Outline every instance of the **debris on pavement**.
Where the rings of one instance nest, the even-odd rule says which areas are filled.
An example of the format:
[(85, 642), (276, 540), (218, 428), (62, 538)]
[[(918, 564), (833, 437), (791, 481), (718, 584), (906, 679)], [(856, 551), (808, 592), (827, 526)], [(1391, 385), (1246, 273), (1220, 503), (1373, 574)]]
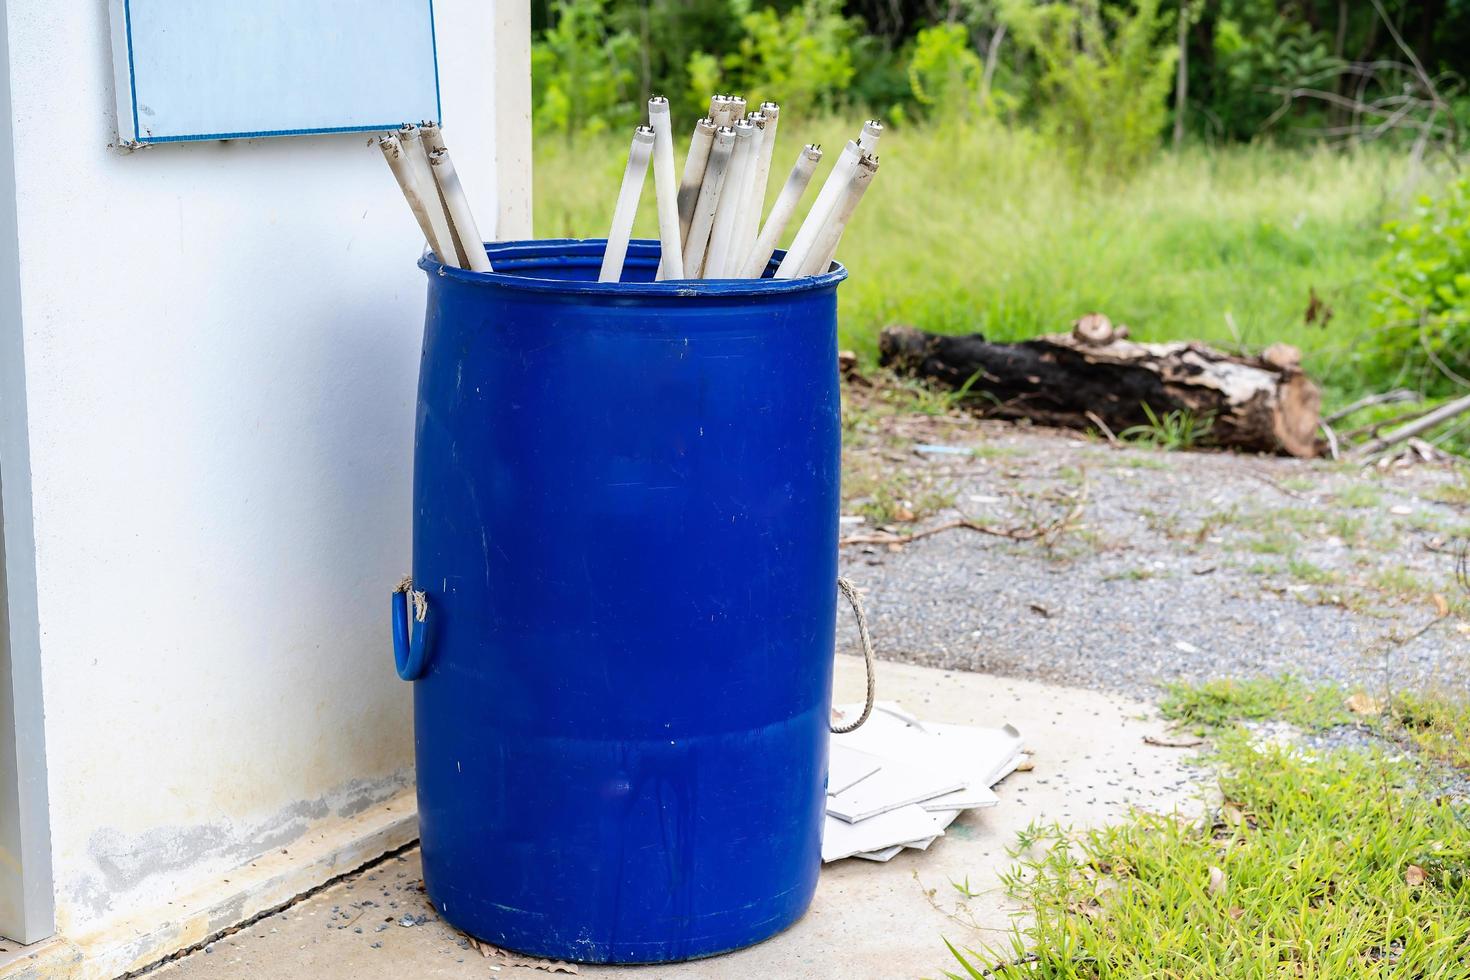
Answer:
[[(985, 728), (920, 721), (895, 702), (877, 702), (867, 722), (855, 731), (831, 737), (830, 777), (822, 853), (824, 863), (852, 857), (884, 863), (906, 848), (923, 850), (944, 834), (947, 827), (965, 810), (993, 807), (1000, 801), (991, 788), (1022, 765), (1024, 750), (1019, 732), (1014, 727)], [(862, 704), (835, 706), (832, 719), (837, 725), (860, 716)]]
[[(569, 962), (522, 956), (489, 943), (480, 941), (470, 936), (466, 936), (470, 948), (478, 952), (485, 958), (494, 958), (501, 966), (528, 968), (554, 973), (579, 974), (579, 969), (577, 965)], [(491, 966), (498, 971), (500, 966)]]

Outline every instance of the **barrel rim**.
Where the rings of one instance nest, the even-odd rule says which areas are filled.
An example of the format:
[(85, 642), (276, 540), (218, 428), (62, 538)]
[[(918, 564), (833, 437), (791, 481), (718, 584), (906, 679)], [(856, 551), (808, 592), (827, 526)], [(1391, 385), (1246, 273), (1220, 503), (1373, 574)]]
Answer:
[[(529, 292), (613, 298), (638, 297), (710, 297), (786, 295), (831, 288), (847, 278), (847, 269), (835, 260), (831, 269), (821, 275), (788, 279), (711, 279), (616, 283), (565, 280), (491, 272), (477, 272), (445, 265), (431, 252), (425, 251), (417, 265), (428, 274), (459, 280), (469, 285), (505, 287)], [(587, 266), (595, 269), (600, 263), (607, 239), (537, 239), (484, 243), (490, 260), (533, 269), (536, 265)], [(646, 268), (657, 267), (661, 246), (659, 240), (633, 239), (628, 246), (627, 263)], [(774, 270), (785, 253), (777, 249), (768, 268)]]

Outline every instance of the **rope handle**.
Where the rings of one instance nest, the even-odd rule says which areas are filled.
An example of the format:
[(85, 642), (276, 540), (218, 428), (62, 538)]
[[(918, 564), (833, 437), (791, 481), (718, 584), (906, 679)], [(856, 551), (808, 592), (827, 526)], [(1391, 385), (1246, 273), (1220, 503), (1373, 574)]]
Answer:
[(874, 708), (876, 688), (875, 673), (875, 657), (867, 620), (859, 592), (853, 584), (845, 578), (839, 577), (837, 583), (839, 590), (848, 601), (855, 617), (865, 662), (866, 680), (866, 693), (865, 704), (862, 714), (856, 721), (844, 726), (829, 726), (831, 734), (846, 734), (854, 731), (863, 725), (869, 718)]

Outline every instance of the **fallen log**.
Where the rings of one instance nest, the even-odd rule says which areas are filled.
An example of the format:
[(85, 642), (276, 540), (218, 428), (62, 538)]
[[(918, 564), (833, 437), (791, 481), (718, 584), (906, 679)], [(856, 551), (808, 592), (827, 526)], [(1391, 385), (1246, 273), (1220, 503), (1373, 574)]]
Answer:
[(1013, 344), (989, 343), (982, 335), (942, 336), (899, 325), (883, 329), (880, 338), (881, 365), (964, 392), (964, 403), (989, 417), (1028, 420), (1047, 425), (1118, 432), (1150, 422), (1145, 405), (1160, 418), (1174, 411), (1187, 412), (1200, 422), (1209, 421), (1199, 441), (1204, 445), (1313, 458), (1319, 451), (1320, 390), (1300, 369), (1298, 351), (1284, 344), (1271, 345), (1260, 357), (1238, 357), (1198, 343), (1137, 343), (1126, 339), (1126, 327), (1113, 328), (1101, 314), (1090, 314), (1078, 321), (1073, 334), (1048, 335)]

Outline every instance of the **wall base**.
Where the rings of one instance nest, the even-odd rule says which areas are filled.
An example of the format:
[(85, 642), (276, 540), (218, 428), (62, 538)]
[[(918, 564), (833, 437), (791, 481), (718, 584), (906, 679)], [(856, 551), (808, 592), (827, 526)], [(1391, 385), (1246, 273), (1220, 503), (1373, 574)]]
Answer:
[(111, 980), (155, 964), (175, 954), (203, 944), (338, 877), (351, 872), (417, 839), (416, 796), (411, 788), (355, 816), (321, 826), (283, 850), (264, 855), (248, 865), (229, 872), (229, 878), (203, 887), (167, 906), (114, 923), (98, 931), (77, 936), (61, 936), (0, 956), (0, 977), (21, 980)]

